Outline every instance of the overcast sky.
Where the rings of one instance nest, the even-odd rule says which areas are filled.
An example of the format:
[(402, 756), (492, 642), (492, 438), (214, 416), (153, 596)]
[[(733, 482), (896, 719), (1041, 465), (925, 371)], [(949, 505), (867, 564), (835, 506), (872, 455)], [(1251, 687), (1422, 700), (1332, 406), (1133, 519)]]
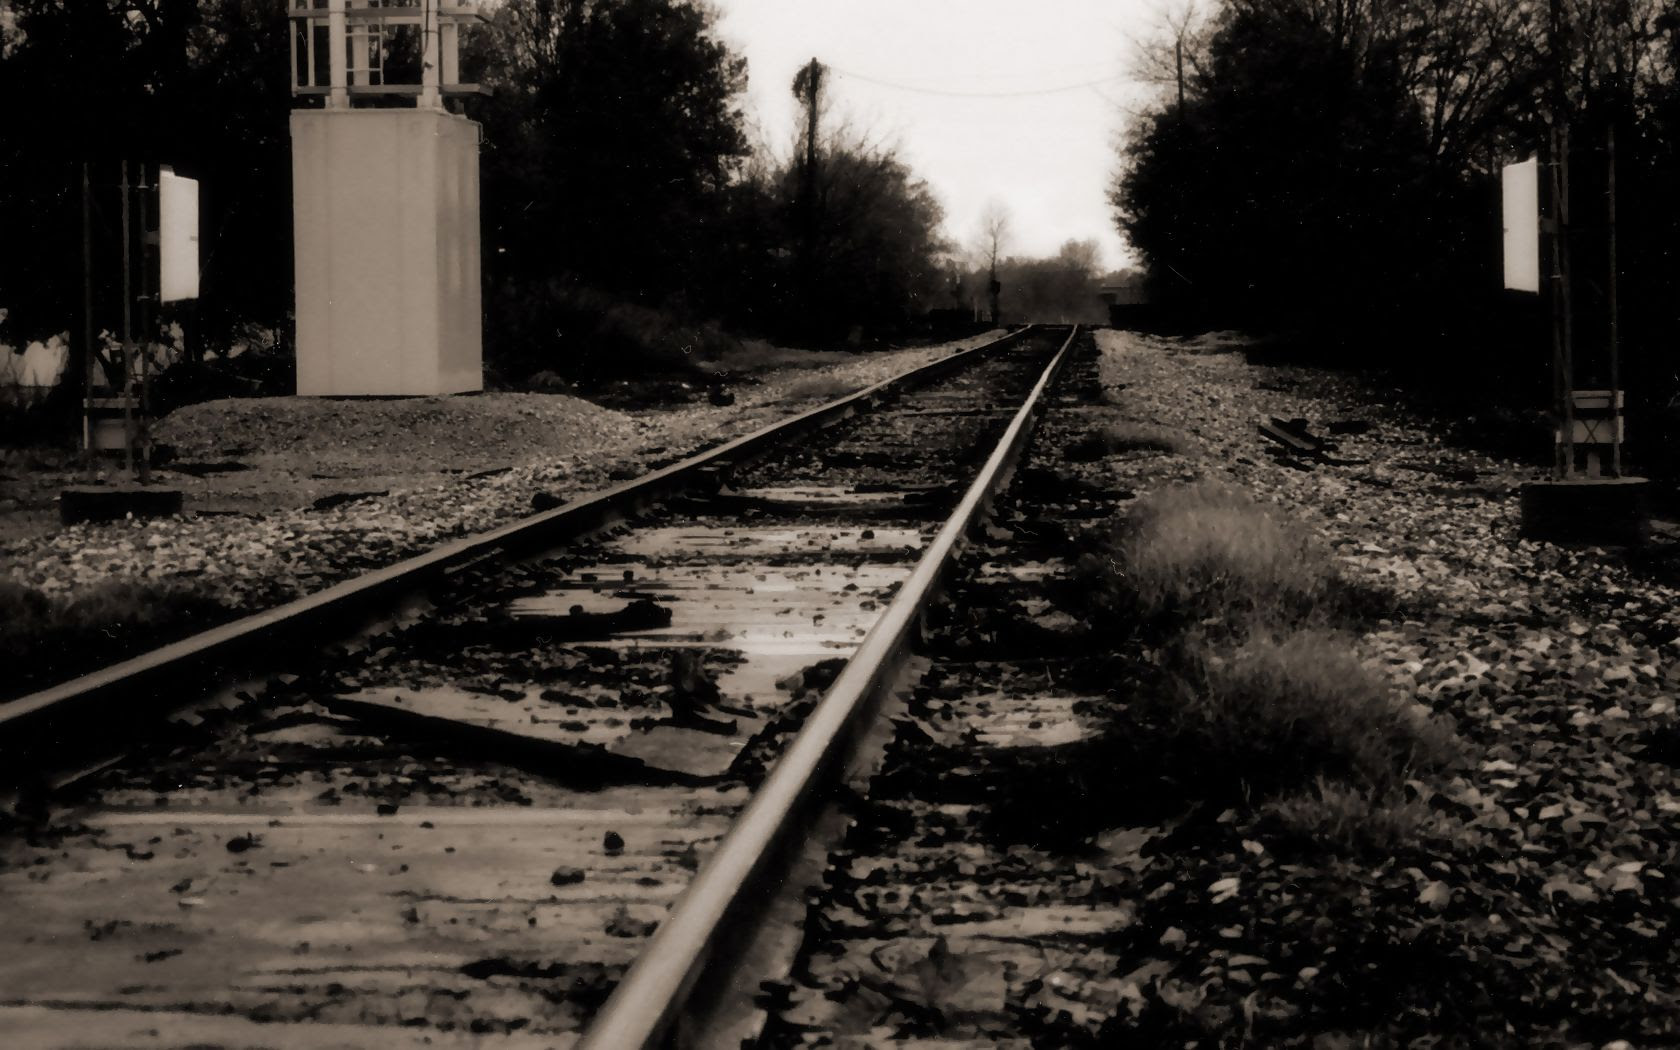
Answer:
[(1140, 90), (1126, 75), (1133, 39), (1148, 32), (1158, 0), (713, 0), (721, 15), (717, 32), (749, 60), (748, 117), (777, 156), (786, 156), (795, 140), (799, 109), (790, 88), (798, 68), (815, 56), (837, 74), (827, 82), (833, 115), (899, 146), (904, 159), (931, 184), (945, 208), (948, 235), (966, 246), (974, 241), (987, 200), (1001, 200), (1012, 216), (1014, 255), (1048, 255), (1067, 239), (1097, 239), (1110, 268), (1129, 262), (1105, 200), (1125, 105), (1136, 103)]

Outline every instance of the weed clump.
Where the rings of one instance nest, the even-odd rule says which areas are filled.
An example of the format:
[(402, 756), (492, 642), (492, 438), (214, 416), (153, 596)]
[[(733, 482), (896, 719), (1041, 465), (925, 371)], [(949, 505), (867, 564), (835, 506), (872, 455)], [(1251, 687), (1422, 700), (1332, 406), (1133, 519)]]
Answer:
[(1187, 775), (1217, 792), (1250, 799), (1302, 791), (1316, 782), (1329, 781), (1376, 797), (1396, 789), (1413, 773), (1450, 767), (1460, 756), (1456, 735), (1446, 723), (1396, 696), (1382, 676), (1359, 661), (1346, 636), (1320, 629), (1307, 629), (1274, 636), (1253, 636), (1233, 647), (1193, 643), (1183, 646), (1177, 688), (1157, 697), (1151, 720), (1161, 726)]
[(1173, 620), (1192, 623), (1218, 617), (1238, 628), (1245, 619), (1286, 625), (1303, 622), (1333, 595), (1336, 581), (1327, 558), (1307, 536), (1246, 495), (1220, 485), (1199, 483), (1168, 487), (1143, 500), (1117, 540), (1110, 565), (1119, 571), (1106, 573), (1101, 583), (1119, 590), (1137, 618), (1144, 621)]
[(1142, 501), (1104, 549), (1081, 560), (1081, 599), (1094, 620), (1154, 654), (1152, 686), (1125, 698), (1129, 732), (1146, 738), (1150, 765), (1197, 800), (1248, 810), (1288, 840), (1342, 852), (1368, 851), (1406, 840), (1431, 820), (1427, 810), (1404, 802), (1406, 780), (1456, 766), (1463, 748), (1451, 724), (1395, 692), (1387, 678), (1363, 663), (1347, 627), (1385, 605), (1385, 597), (1342, 580), (1327, 552), (1306, 529), (1241, 492), (1214, 483), (1166, 487)]
[(1396, 790), (1375, 796), (1347, 785), (1319, 778), (1308, 788), (1279, 797), (1261, 807), (1261, 821), (1276, 840), (1309, 848), (1322, 848), (1346, 856), (1388, 856), (1415, 844), (1421, 837), (1449, 834), (1445, 821), (1424, 802)]

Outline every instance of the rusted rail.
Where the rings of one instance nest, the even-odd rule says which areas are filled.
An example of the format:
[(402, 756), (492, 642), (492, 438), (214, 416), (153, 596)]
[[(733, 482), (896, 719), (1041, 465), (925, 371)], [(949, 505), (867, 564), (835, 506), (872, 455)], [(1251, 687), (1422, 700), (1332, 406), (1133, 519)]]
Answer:
[(376, 620), (431, 583), (473, 565), (527, 556), (552, 545), (587, 534), (675, 495), (713, 483), (717, 469), (753, 459), (792, 439), (837, 422), (903, 388), (934, 380), (1021, 338), (1026, 328), (940, 359), (704, 451), (636, 479), (362, 575), (275, 608), (231, 622), (44, 690), (0, 704), (0, 790), (32, 785), (42, 777), (43, 768), (121, 750), (158, 712), (175, 709), (234, 683), (262, 676), (271, 665), (268, 654), (324, 642)]
[(847, 766), (877, 707), (899, 675), (924, 614), (967, 533), (1008, 478), (1079, 331), (1075, 328), (1045, 369), (979, 473), (891, 604), (825, 695), (713, 855), (704, 864), (583, 1037), (579, 1050), (634, 1050), (704, 1039), (693, 1016), (713, 1011), (715, 1003), (690, 1005), (697, 986), (752, 985), (754, 975), (731, 971), (748, 955), (738, 947), (742, 929), (751, 927), (780, 892), (782, 876), (833, 778)]

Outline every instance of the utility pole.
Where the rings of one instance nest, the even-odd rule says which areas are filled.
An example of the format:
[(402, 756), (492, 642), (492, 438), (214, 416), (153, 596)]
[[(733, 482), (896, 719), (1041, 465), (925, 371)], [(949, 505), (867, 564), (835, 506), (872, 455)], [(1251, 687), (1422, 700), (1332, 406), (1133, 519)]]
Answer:
[(132, 281), (133, 251), (131, 240), (131, 185), (129, 181), (129, 162), (126, 158), (121, 161), (121, 241), (123, 266), (122, 283), (122, 399), (124, 414), (125, 447), (124, 460), (125, 472), (132, 475), (135, 465), (136, 428), (133, 379), (133, 359), (132, 323), (133, 289)]
[(806, 152), (803, 176), (803, 216), (801, 273), (807, 318), (819, 317), (816, 248), (818, 225), (818, 196), (817, 157), (820, 96), (824, 67), (814, 56), (807, 65), (802, 67), (794, 82), (794, 93), (806, 106)]
[(1178, 109), (1182, 120), (1185, 102), (1185, 87), (1183, 57), (1183, 41), (1182, 32), (1175, 38), (1175, 59)]
[(82, 428), (81, 447), (86, 457), (88, 471), (91, 477), (93, 457), (92, 423), (89, 415), (95, 382), (96, 361), (94, 347), (91, 193), (88, 161), (83, 160), (80, 167), (81, 182), (82, 312), (82, 338), (77, 353), (70, 355), (78, 364), (82, 402), (77, 413)]
[[(1550, 0), (1547, 49), (1549, 83), (1544, 112), (1549, 126), (1546, 188), (1552, 197), (1540, 230), (1551, 239), (1546, 279), (1551, 315), (1555, 429), (1552, 479), (1527, 483), (1521, 489), (1523, 534), (1544, 539), (1637, 544), (1646, 536), (1648, 479), (1625, 475), (1622, 454), (1624, 410), (1620, 352), (1617, 224), (1619, 218), (1616, 121), (1622, 113), (1619, 96), (1612, 98), (1609, 126), (1601, 130), (1603, 103), (1594, 103), (1591, 53), (1580, 56), (1587, 65), (1579, 98), (1571, 95), (1573, 33), (1562, 0)], [(1601, 285), (1598, 268), (1601, 255), (1605, 266)], [(1577, 453), (1584, 453), (1584, 468), (1577, 464)], [(1592, 388), (1576, 388), (1584, 378)], [(1572, 163), (1580, 152), (1582, 164)]]
[(1550, 0), (1548, 7), (1548, 52), (1551, 103), (1550, 134), (1553, 246), (1551, 276), (1554, 359), (1554, 411), (1559, 435), (1554, 457), (1556, 477), (1567, 478), (1574, 473), (1574, 389), (1575, 381), (1571, 231), (1571, 198), (1569, 173), (1571, 123), (1566, 64), (1563, 48), (1563, 14), (1560, 0)]
[(807, 113), (805, 177), (808, 209), (814, 209), (816, 185), (816, 170), (820, 92), (823, 67), (815, 57), (803, 68), (803, 75)]

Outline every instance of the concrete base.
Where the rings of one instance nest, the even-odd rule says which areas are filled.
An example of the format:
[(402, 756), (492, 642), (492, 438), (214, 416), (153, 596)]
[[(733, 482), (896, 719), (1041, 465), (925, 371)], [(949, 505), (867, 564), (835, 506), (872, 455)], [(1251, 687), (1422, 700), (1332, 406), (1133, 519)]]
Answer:
[(1521, 488), (1522, 532), (1526, 537), (1559, 542), (1622, 545), (1637, 545), (1645, 540), (1648, 524), (1647, 495), (1650, 482), (1643, 478), (1582, 479), (1527, 483)]
[(131, 515), (136, 518), (158, 517), (180, 515), (183, 507), (183, 495), (180, 490), (155, 487), (123, 486), (87, 486), (63, 489), (60, 496), (60, 516), (62, 524), (69, 525), (80, 523), (122, 520)]

